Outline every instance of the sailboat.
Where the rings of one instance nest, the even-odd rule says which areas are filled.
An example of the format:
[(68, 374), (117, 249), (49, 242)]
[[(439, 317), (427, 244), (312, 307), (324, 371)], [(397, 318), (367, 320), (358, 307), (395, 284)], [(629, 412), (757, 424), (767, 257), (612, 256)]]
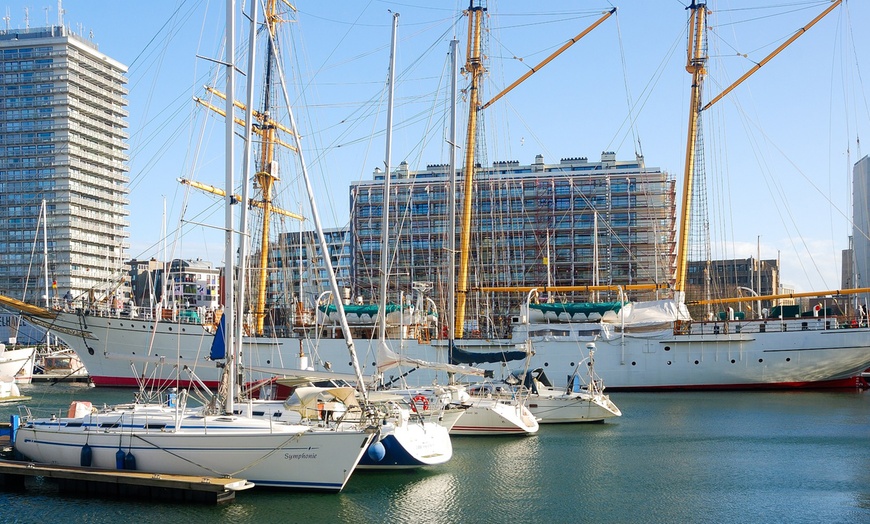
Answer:
[[(436, 422), (418, 415), (401, 396), (382, 392), (364, 395), (370, 413), (364, 413), (357, 403), (357, 390), (337, 379), (319, 381), (325, 385), (313, 384), (316, 378), (307, 376), (302, 369), (298, 375), (276, 378), (275, 383), (293, 388), (293, 394), (284, 401), (258, 400), (246, 404), (254, 415), (273, 420), (297, 422), (301, 419), (312, 419), (325, 426), (339, 428), (358, 425), (367, 418), (375, 421), (379, 430), (378, 438), (370, 445), (360, 462), (359, 467), (365, 469), (407, 469), (444, 464), (452, 458), (453, 451), (448, 429)], [(391, 144), (390, 138), (395, 71), (395, 52), (399, 13), (393, 13), (388, 91), (387, 134), (385, 162), (389, 171)], [(379, 342), (385, 345), (386, 317), (386, 289), (381, 296)], [(343, 315), (341, 303), (332, 306), (338, 315)], [(386, 246), (382, 258), (382, 268), (386, 267)], [(388, 228), (388, 215), (384, 214), (384, 230)]]
[[(512, 373), (504, 382), (511, 387), (507, 390), (515, 395), (519, 392), (527, 396), (529, 409), (541, 424), (571, 423), (580, 422), (603, 422), (608, 419), (621, 416), (621, 412), (614, 402), (605, 394), (603, 380), (594, 372), (594, 343), (587, 343), (588, 358), (579, 361), (574, 375), (570, 377), (566, 388), (555, 388), (543, 368), (526, 369)], [(586, 368), (586, 376), (580, 373), (580, 368)]]
[[(531, 369), (544, 368), (556, 386), (567, 386), (566, 378), (572, 376), (587, 341), (596, 343), (596, 370), (606, 381), (608, 390), (758, 389), (763, 388), (854, 387), (858, 375), (870, 366), (870, 330), (864, 327), (844, 329), (834, 318), (820, 317), (694, 320), (686, 307), (683, 282), (687, 267), (681, 261), (675, 281), (656, 285), (672, 294), (668, 299), (639, 302), (626, 301), (625, 295), (644, 288), (629, 283), (616, 290), (619, 298), (610, 304), (537, 304), (531, 299), (535, 289), (548, 293), (611, 290), (612, 286), (537, 286), (509, 291), (526, 291), (529, 297), (511, 318), (509, 338), (465, 338), (457, 321), (456, 342), (451, 345), (439, 331), (432, 339), (399, 332), (404, 354), (429, 361), (465, 363), (500, 371), (505, 363), (524, 360), (526, 343), (531, 342), (535, 352), (529, 362)], [(96, 385), (137, 386), (129, 371), (130, 363), (152, 348), (152, 354), (173, 355), (173, 361), (188, 365), (196, 364), (203, 341), (211, 335), (213, 325), (165, 322), (154, 318), (112, 318), (97, 311), (50, 311), (29, 305), (15, 305), (4, 299), (5, 303), (22, 310), (29, 321), (49, 327), (79, 354)], [(300, 363), (300, 354), (311, 355), (316, 346), (318, 358), (310, 364), (329, 363), (333, 371), (351, 372), (344, 341), (337, 337), (329, 338), (330, 329), (323, 329), (327, 337), (314, 341), (304, 336), (273, 336), (251, 333), (243, 337), (244, 352), (250, 362)], [(694, 85), (692, 119), (698, 118), (705, 57), (699, 36), (705, 25), (697, 22), (706, 16), (704, 4), (693, 3), (689, 11), (693, 25), (688, 64)], [(687, 153), (684, 207), (690, 202), (695, 133), (690, 132)], [(158, 384), (176, 380), (177, 371), (168, 365), (147, 380)], [(197, 369), (206, 384), (215, 386), (220, 375), (217, 369)], [(837, 294), (845, 290), (813, 291), (812, 295)], [(471, 293), (467, 281), (460, 285), (462, 296)], [(417, 370), (420, 383), (432, 376)], [(680, 225), (681, 239), (688, 235), (686, 225)], [(685, 259), (688, 251), (681, 247), (678, 258)], [(480, 287), (481, 292), (498, 292), (502, 290)], [(371, 340), (368, 352), (374, 354), (375, 340)], [(473, 174), (474, 162), (464, 172)], [(477, 17), (478, 7), (467, 11)], [(469, 111), (470, 118), (476, 118), (478, 111)], [(475, 102), (475, 108), (489, 105)]]
[[(138, 403), (95, 409), (89, 403), (73, 402), (65, 416), (35, 417), (28, 411), (12, 442), (16, 452), (34, 462), (106, 469), (125, 469), (157, 473), (241, 477), (260, 486), (339, 492), (343, 488), (377, 432), (365, 428), (365, 421), (353, 427), (322, 429), (310, 424), (277, 422), (241, 414), (236, 409), (236, 373), (239, 355), (234, 326), (237, 315), (234, 297), (236, 283), (231, 282), (227, 289), (223, 332), (226, 354), (223, 377), (224, 386), (206, 407), (190, 407), (187, 389), (156, 403)], [(227, 39), (226, 187), (234, 187), (233, 119), (235, 60), (234, 1), (227, 3)], [(229, 265), (236, 255), (235, 246), (236, 224), (234, 207), (228, 198), (225, 227), (226, 260)], [(255, 1), (251, 6), (251, 35), (256, 32), (257, 6)]]

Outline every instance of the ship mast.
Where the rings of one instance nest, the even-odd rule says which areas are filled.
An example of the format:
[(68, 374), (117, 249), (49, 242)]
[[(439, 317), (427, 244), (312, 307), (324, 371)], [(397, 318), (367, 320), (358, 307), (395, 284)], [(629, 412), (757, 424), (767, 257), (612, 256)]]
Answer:
[(254, 304), (255, 328), (256, 335), (262, 335), (264, 330), (266, 289), (268, 273), (269, 239), (269, 233), (272, 208), (272, 187), (274, 182), (278, 180), (278, 166), (274, 159), (275, 151), (275, 139), (276, 127), (271, 123), (270, 114), (270, 97), (272, 86), (272, 69), (275, 58), (274, 48), (276, 24), (282, 21), (277, 14), (277, 0), (268, 0), (265, 4), (264, 22), (268, 35), (265, 62), (264, 100), (263, 104), (261, 126), (262, 137), (259, 168), (255, 175), (255, 180), (260, 189), (262, 208), (262, 226), (260, 244), (260, 256), (259, 277), (257, 289), (257, 298)]
[(481, 20), (486, 7), (470, 5), (467, 12), (469, 19), (465, 70), (470, 76), (468, 120), (465, 151), (465, 159), (463, 172), (464, 178), (464, 186), (461, 231), (459, 255), (460, 261), (456, 293), (456, 315), (454, 329), (454, 338), (463, 338), (466, 302), (468, 291), (468, 261), (469, 255), (472, 199), (474, 176), (475, 143), (477, 124), (479, 86), (480, 78), (484, 71), (480, 54)]
[[(701, 107), (701, 96), (703, 81), (706, 74), (706, 3), (697, 3), (693, 0), (689, 7), (690, 13), (686, 69), (692, 76), (692, 84), (685, 164), (684, 184), (682, 198), (680, 224), (677, 243), (677, 268), (674, 288), (678, 295), (685, 292), (685, 284), (687, 267), (689, 231), (693, 184), (700, 113), (712, 106), (806, 32), (814, 25), (841, 4), (842, 0), (834, 0), (829, 7), (796, 32), (782, 44), (705, 105)], [(699, 301), (696, 303), (708, 303), (708, 301)]]
[(697, 141), (701, 102), (702, 87), (706, 71), (706, 35), (705, 31), (706, 9), (706, 4), (697, 4), (693, 1), (689, 7), (690, 15), (688, 38), (686, 70), (692, 75), (688, 129), (685, 162), (684, 182), (681, 205), (681, 217), (677, 245), (677, 264), (674, 290), (679, 294), (684, 292), (685, 286), (690, 218)]
[(458, 277), (456, 285), (456, 301), (454, 331), (454, 338), (463, 338), (467, 294), (472, 290), (468, 284), (468, 263), (470, 243), (472, 199), (474, 180), (476, 134), (478, 113), (492, 104), (577, 42), (616, 12), (616, 7), (604, 12), (602, 16), (579, 34), (572, 38), (485, 104), (478, 105), (480, 89), (480, 78), (485, 71), (480, 54), (481, 22), (485, 7), (472, 5), (475, 0), (471, 0), (469, 8), (466, 12), (469, 18), (465, 72), (470, 75), (469, 100), (469, 111), (465, 150), (463, 203), (461, 221), (460, 255)]

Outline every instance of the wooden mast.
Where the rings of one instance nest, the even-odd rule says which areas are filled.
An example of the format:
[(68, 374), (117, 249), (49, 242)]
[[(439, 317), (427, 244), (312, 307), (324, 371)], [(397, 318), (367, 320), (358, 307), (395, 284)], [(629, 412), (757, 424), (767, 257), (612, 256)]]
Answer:
[(478, 106), (480, 77), (485, 71), (482, 64), (480, 53), (481, 19), (486, 8), (480, 6), (474, 7), (472, 0), (467, 12), (469, 18), (465, 72), (470, 73), (469, 102), (469, 116), (466, 140), (465, 159), (463, 174), (465, 178), (461, 227), (459, 274), (456, 289), (456, 309), (454, 329), (454, 337), (461, 339), (463, 335), (467, 295), (470, 290), (468, 283), (468, 261), (470, 245), (471, 210), (474, 174), (475, 144), (478, 113), (492, 104), (577, 42), (616, 12), (616, 7), (607, 11), (597, 20), (515, 81), (485, 104)]
[(690, 16), (688, 38), (686, 70), (692, 75), (692, 83), (690, 99), (689, 119), (685, 157), (685, 167), (682, 196), (680, 225), (678, 233), (677, 248), (677, 263), (674, 289), (678, 294), (684, 292), (687, 266), (689, 232), (696, 149), (701, 103), (702, 86), (706, 70), (706, 41), (705, 36), (706, 4), (697, 4), (693, 1), (690, 7)]
[[(719, 101), (733, 89), (757, 71), (775, 56), (792, 43), (820, 20), (841, 4), (842, 0), (834, 0), (831, 5), (788, 39), (704, 106), (701, 106), (701, 94), (704, 77), (706, 73), (706, 42), (705, 38), (706, 20), (706, 3), (696, 4), (694, 0), (689, 7), (691, 11), (689, 28), (686, 70), (693, 76), (686, 152), (684, 185), (682, 199), (680, 226), (678, 233), (677, 252), (677, 268), (674, 288), (676, 292), (685, 292), (685, 284), (688, 254), (688, 242), (691, 208), (692, 188), (694, 176), (695, 158), (700, 113)], [(697, 301), (696, 304), (717, 303), (717, 301)]]
[(470, 5), (467, 12), (469, 19), (465, 70), (470, 76), (471, 83), (468, 92), (469, 99), (468, 122), (465, 151), (464, 176), (464, 185), (461, 232), (459, 255), (460, 259), (456, 293), (456, 316), (454, 328), (454, 338), (463, 338), (466, 303), (468, 292), (468, 265), (470, 242), (471, 211), (474, 175), (475, 143), (477, 124), (479, 86), (480, 78), (484, 70), (481, 59), (480, 52), (481, 19), (486, 8)]

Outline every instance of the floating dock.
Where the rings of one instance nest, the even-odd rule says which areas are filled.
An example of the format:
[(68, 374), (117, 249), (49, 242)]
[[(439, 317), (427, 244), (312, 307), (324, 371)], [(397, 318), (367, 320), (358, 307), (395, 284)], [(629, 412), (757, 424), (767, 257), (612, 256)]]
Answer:
[(234, 500), (236, 492), (250, 488), (255, 485), (243, 479), (160, 474), (123, 470), (111, 470), (38, 464), (30, 462), (0, 460), (0, 487), (9, 490), (26, 490), (25, 481), (27, 477), (44, 477), (57, 481), (61, 493), (79, 496), (96, 496), (125, 499), (139, 499), (158, 500), (162, 502), (222, 504)]

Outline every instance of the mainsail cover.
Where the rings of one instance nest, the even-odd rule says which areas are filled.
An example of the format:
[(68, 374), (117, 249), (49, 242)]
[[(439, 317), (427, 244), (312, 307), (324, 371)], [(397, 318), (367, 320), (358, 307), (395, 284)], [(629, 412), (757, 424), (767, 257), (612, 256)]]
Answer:
[(210, 351), (210, 360), (218, 360), (226, 358), (226, 346), (224, 333), (225, 331), (225, 316), (222, 316), (217, 330), (213, 339)]
[(392, 351), (382, 339), (378, 343), (377, 359), (378, 365), (378, 371), (382, 372), (395, 367), (403, 365), (443, 371), (461, 374), (470, 375), (485, 376), (485, 370), (462, 365), (435, 363), (405, 356), (401, 356)]

